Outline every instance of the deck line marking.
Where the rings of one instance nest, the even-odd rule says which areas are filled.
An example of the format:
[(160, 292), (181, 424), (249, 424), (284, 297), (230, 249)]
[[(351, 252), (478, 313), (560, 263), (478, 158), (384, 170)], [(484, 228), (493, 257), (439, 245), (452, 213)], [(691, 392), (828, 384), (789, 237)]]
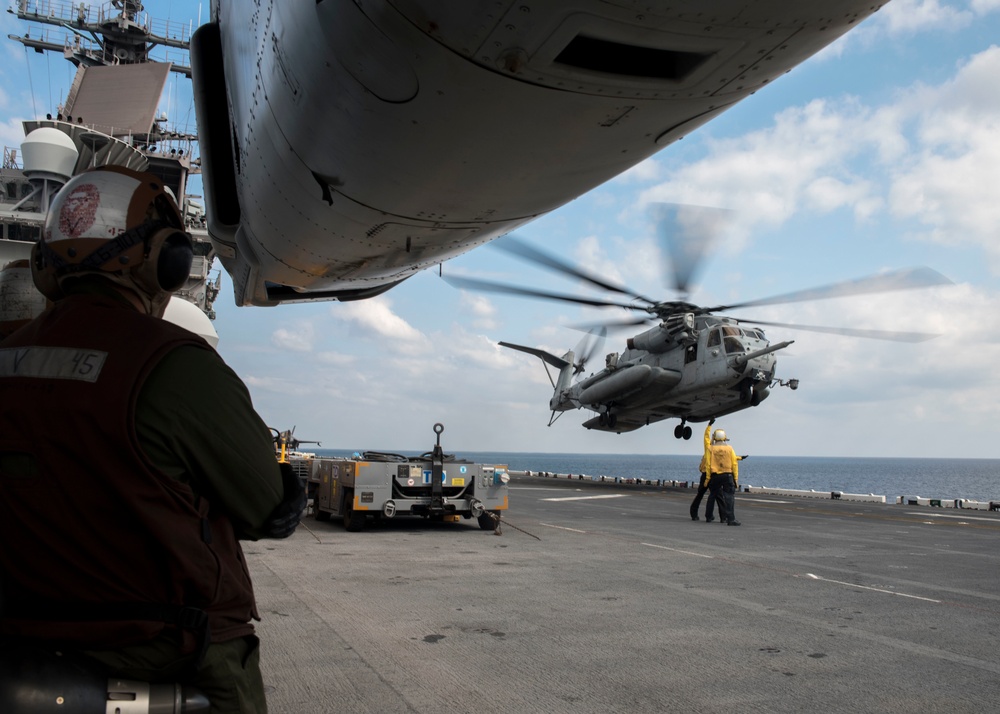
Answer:
[(675, 552), (710, 559), (714, 559), (714, 556), (668, 547), (660, 545), (642, 542), (641, 545)]
[[(511, 486), (509, 490), (530, 491), (552, 491), (565, 492), (567, 488), (547, 487), (533, 487)], [(576, 489), (579, 491), (580, 489)]]
[(564, 497), (558, 498), (546, 498), (541, 500), (552, 502), (554, 502), (588, 500), (611, 499), (616, 498), (625, 497), (625, 494), (611, 494), (607, 495), (585, 496)]
[(913, 512), (907, 512), (908, 515), (916, 515), (935, 518), (948, 518), (964, 520), (973, 520), (990, 522), (995, 523), (1000, 523), (996, 518), (970, 516), (962, 515), (956, 515), (941, 513)]
[(558, 526), (550, 524), (544, 523), (540, 523), (540, 525), (547, 527), (563, 530), (569, 531), (577, 533), (586, 534), (586, 531), (567, 527)]
[(825, 582), (844, 585), (850, 587), (869, 590), (882, 593), (940, 604), (943, 601), (934, 599), (901, 593), (874, 587), (860, 585), (852, 583), (824, 578), (810, 573), (805, 574), (810, 578)]

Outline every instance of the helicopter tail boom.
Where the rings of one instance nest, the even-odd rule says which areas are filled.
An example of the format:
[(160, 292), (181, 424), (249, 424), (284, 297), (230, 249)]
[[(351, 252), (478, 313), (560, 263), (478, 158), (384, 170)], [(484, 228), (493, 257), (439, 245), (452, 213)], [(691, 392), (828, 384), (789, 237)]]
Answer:
[(576, 369), (574, 362), (575, 357), (574, 352), (570, 351), (562, 358), (540, 349), (504, 342), (498, 342), (501, 346), (520, 351), (537, 357), (546, 364), (551, 365), (559, 370), (558, 380), (553, 380), (546, 366), (546, 371), (553, 386), (554, 390), (550, 403), (550, 407), (554, 413), (576, 408), (578, 405), (563, 399), (562, 395), (571, 385)]
[(553, 366), (561, 370), (568, 366), (572, 366), (572, 363), (543, 350), (501, 341), (498, 345), (523, 352), (538, 357), (544, 362)]

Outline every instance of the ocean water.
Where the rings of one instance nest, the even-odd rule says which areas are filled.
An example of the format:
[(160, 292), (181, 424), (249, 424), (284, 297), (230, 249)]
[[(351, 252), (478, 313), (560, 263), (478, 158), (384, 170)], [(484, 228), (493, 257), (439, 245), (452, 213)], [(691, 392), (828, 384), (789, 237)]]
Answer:
[[(740, 464), (740, 485), (766, 487), (883, 495), (892, 503), (898, 495), (948, 499), (961, 498), (982, 501), (1000, 501), (1000, 459), (785, 457), (752, 456)], [(480, 463), (506, 464), (511, 469), (632, 478), (690, 481), (697, 479), (700, 457), (688, 455), (652, 455), (461, 452), (456, 456)], [(315, 449), (318, 456), (346, 456), (353, 452), (333, 449)], [(409, 456), (415, 452), (399, 452)]]

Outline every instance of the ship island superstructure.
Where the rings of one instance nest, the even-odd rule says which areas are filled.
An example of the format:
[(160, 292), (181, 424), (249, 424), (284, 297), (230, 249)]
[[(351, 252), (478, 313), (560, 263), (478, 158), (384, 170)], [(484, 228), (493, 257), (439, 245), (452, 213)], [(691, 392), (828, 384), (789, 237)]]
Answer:
[(43, 118), (23, 120), (25, 138), (20, 147), (4, 146), (0, 185), (0, 264), (29, 257), (32, 245), (39, 239), (46, 212), (54, 196), (71, 177), (92, 167), (117, 165), (152, 173), (174, 194), (194, 241), (195, 255), (188, 281), (175, 295), (200, 309), (209, 318), (214, 318), (213, 303), (219, 292), (220, 276), (212, 267), (214, 252), (205, 229), (205, 210), (199, 196), (187, 193), (189, 178), (200, 174), (197, 135), (174, 127), (158, 108), (171, 72), (190, 77), (187, 49), (193, 25), (150, 20), (140, 0), (113, 0), (96, 6), (59, 0), (20, 0), (8, 11), (30, 24), (25, 34), (7, 36), (38, 53), (60, 53), (78, 68), (64, 100)]

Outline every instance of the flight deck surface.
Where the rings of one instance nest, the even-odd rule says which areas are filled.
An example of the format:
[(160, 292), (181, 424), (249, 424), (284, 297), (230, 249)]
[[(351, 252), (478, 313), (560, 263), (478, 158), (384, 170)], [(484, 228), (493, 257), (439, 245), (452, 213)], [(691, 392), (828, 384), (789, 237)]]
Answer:
[(514, 478), (506, 520), (541, 540), (504, 525), (501, 537), (479, 529), (475, 519), (452, 524), (400, 517), (357, 533), (346, 533), (339, 521), (319, 522), (307, 517), (291, 539), (244, 544), (261, 612), (262, 665), (272, 714), (299, 712), (664, 712), (983, 712), (1000, 706), (1000, 548), (1000, 513), (738, 494), (736, 510), (741, 528), (689, 519), (694, 489), (622, 486)]

